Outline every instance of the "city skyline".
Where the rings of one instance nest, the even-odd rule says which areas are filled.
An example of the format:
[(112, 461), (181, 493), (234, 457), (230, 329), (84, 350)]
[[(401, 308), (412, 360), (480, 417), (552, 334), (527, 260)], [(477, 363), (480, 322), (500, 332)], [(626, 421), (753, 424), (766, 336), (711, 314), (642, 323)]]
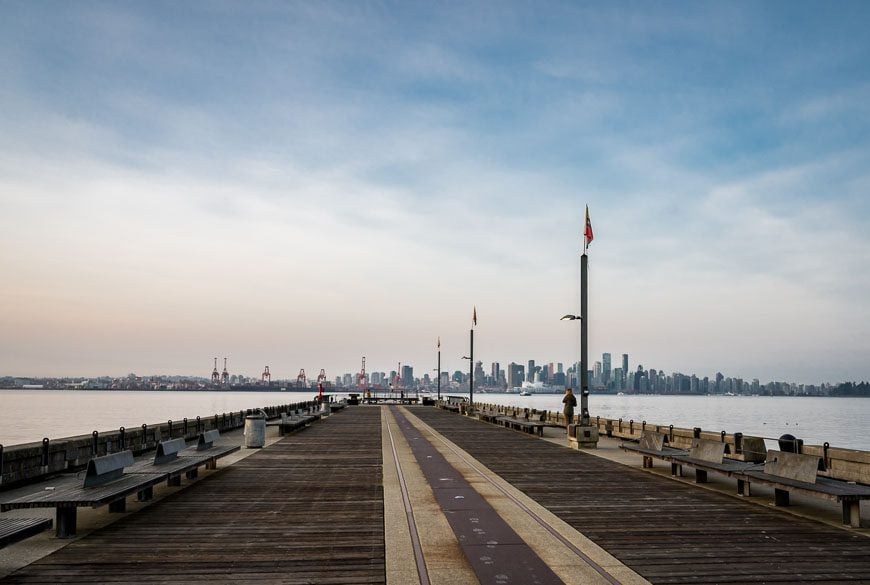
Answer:
[(830, 7), (804, 1), (738, 5), (706, 2), (669, 5), (482, 2), (447, 7), (420, 3), (104, 3), (53, 4), (18, 1), (0, 6), (0, 376), (123, 375), (131, 371), (192, 375), (227, 355), (236, 371), (259, 373), (263, 367), (353, 372), (364, 354), (372, 364), (435, 364), (436, 339), (441, 338), (443, 370), (465, 370), (472, 310), (476, 305), (475, 357), (559, 356), (565, 364), (579, 359), (579, 327), (558, 317), (579, 311), (579, 260), (586, 204), (596, 233), (590, 248), (589, 356), (617, 347), (667, 371), (735, 372), (745, 379), (799, 380), (805, 383), (870, 379), (870, 273), (870, 73), (869, 4), (844, 1)]

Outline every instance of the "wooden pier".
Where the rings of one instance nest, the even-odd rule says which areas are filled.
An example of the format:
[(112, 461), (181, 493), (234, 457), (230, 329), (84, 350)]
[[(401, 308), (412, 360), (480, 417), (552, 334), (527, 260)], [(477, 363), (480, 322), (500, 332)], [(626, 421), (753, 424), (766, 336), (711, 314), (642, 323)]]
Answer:
[[(505, 582), (503, 572), (474, 569), (494, 560), (502, 546), (520, 551), (509, 560), (523, 566), (523, 554), (536, 555), (555, 573), (550, 582), (579, 583), (870, 583), (870, 541), (864, 529), (837, 528), (630, 467), (533, 436), (428, 406), (348, 407), (233, 463), (193, 481), (185, 488), (78, 539), (0, 579), (0, 583), (169, 583), (202, 581), (244, 583), (444, 583)], [(480, 529), (466, 530), (455, 514), (460, 510), (470, 523), (479, 521), (469, 507), (450, 502), (445, 487), (488, 506), (479, 513), (511, 527), (510, 543), (481, 535)], [(462, 488), (445, 485), (462, 477)], [(437, 467), (425, 472), (430, 457)], [(54, 538), (44, 533), (30, 540)], [(3, 549), (28, 546), (26, 541)]]

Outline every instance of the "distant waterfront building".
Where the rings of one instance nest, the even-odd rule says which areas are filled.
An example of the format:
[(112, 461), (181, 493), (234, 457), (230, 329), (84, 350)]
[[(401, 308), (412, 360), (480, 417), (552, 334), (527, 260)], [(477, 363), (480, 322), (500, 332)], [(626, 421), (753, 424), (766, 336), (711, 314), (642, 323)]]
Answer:
[(603, 353), (602, 366), (602, 384), (606, 386), (610, 383), (611, 377), (611, 353)]
[(414, 387), (413, 367), (406, 365), (402, 367), (402, 384), (405, 389), (409, 389)]
[(623, 374), (627, 376), (629, 372), (629, 365), (628, 354), (623, 354), (622, 357), (622, 368)]
[(592, 380), (593, 385), (602, 385), (602, 362), (596, 361), (593, 366), (593, 371)]
[(535, 360), (528, 360), (528, 366), (526, 372), (526, 381), (533, 382), (536, 374), (536, 369)]

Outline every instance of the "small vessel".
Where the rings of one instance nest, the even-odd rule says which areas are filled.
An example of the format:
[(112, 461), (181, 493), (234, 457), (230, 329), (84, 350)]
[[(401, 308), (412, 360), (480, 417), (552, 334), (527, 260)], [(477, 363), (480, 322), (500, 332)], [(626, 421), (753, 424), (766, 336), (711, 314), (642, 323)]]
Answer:
[(522, 390), (519, 394), (521, 396), (530, 396), (531, 394), (532, 393), (526, 390)]

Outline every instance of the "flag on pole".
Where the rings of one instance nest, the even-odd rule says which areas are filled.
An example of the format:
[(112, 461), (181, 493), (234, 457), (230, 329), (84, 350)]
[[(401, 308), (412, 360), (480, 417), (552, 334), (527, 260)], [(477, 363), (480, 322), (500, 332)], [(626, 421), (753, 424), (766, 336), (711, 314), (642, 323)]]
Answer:
[(588, 205), (586, 206), (585, 225), (585, 231), (584, 233), (585, 243), (586, 248), (592, 241), (594, 239), (593, 234), (589, 212)]
[(475, 326), (477, 325), (477, 321), (476, 306), (474, 306), (472, 322), (474, 327)]

